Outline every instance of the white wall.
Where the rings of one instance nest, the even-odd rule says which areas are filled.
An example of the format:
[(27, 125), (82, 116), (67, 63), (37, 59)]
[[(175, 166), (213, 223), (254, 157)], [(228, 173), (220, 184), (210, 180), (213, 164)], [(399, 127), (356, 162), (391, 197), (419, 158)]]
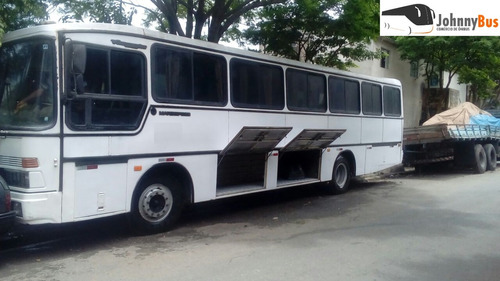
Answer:
[[(388, 64), (388, 68), (384, 68), (380, 66), (380, 59), (371, 60), (355, 63), (359, 66), (348, 70), (352, 72), (379, 77), (395, 78), (401, 81), (403, 86), (405, 127), (411, 127), (418, 126), (421, 114), (422, 102), (422, 93), (426, 85), (425, 79), (421, 77), (422, 71), (420, 71), (418, 79), (410, 76), (410, 63), (407, 61), (402, 61), (393, 41), (389, 38), (381, 37), (376, 41), (371, 42), (370, 49), (374, 50), (383, 48), (389, 51)], [(466, 85), (462, 85), (458, 84), (456, 74), (449, 88), (459, 91), (459, 102), (466, 102)], [(447, 83), (446, 78), (444, 83)]]

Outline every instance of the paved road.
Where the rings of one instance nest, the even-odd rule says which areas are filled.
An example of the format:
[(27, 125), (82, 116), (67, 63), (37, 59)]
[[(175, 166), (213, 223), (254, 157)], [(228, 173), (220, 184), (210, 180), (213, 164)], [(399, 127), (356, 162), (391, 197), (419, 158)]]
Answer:
[(459, 172), (442, 172), (421, 175), (407, 174), (400, 177), (356, 184), (350, 193), (340, 196), (325, 196), (315, 188), (288, 190), (199, 205), (189, 210), (177, 228), (171, 232), (143, 237), (134, 237), (125, 230), (123, 218), (115, 218), (89, 223), (50, 227), (22, 229), (16, 235), (0, 239), (0, 275), (2, 280), (195, 280), (416, 280), (421, 281), (468, 280), (500, 280), (500, 170), (481, 175)]

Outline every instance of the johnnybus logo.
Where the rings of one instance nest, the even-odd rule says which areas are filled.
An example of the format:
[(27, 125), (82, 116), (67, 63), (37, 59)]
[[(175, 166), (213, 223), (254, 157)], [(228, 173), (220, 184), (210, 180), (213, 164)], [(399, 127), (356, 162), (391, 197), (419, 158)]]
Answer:
[(381, 0), (381, 17), (380, 27), (382, 36), (479, 36), (489, 35), (496, 36), (500, 35), (500, 31), (499, 20), (497, 16), (486, 13), (488, 10), (487, 1), (493, 6), (494, 1), (476, 0), (479, 4), (484, 4), (484, 6), (480, 5), (473, 9), (470, 6), (470, 2), (458, 1), (433, 1), (430, 5), (421, 3), (401, 5), (404, 1), (390, 0)]

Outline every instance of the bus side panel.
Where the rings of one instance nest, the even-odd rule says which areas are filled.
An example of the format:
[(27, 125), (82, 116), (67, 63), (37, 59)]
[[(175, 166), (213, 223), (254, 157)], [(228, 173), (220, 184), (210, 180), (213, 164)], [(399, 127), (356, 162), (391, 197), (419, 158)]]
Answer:
[(230, 142), (239, 131), (245, 126), (271, 127), (284, 127), (286, 122), (285, 118), (285, 114), (277, 114), (257, 112), (229, 112), (229, 132), (228, 139), (226, 144)]
[(344, 129), (347, 131), (339, 137), (333, 144), (335, 145), (352, 144), (361, 144), (361, 117), (355, 116), (330, 116), (329, 119), (329, 129)]
[(117, 164), (110, 164), (104, 165), (96, 164), (76, 166), (75, 181), (75, 211), (74, 216), (76, 219), (90, 216), (99, 216), (104, 214), (125, 211), (126, 177), (127, 163), (119, 163)]
[(62, 222), (70, 222), (74, 221), (75, 197), (74, 195), (75, 191), (75, 179), (76, 171), (74, 162), (63, 163), (62, 171), (64, 176), (63, 178), (62, 197)]
[(383, 127), (384, 123), (382, 118), (368, 118), (364, 117), (366, 118), (362, 118), (361, 131), (361, 140), (362, 138), (364, 144), (378, 144), (382, 143), (383, 139)]
[(64, 158), (87, 157), (92, 157), (109, 156), (109, 136), (93, 137), (87, 137), (84, 135), (76, 137), (64, 137)]
[(378, 146), (368, 146), (366, 150), (366, 160), (365, 171), (367, 174), (383, 170), (391, 167), (401, 163), (401, 146), (397, 144), (392, 145)]
[(355, 176), (364, 174), (365, 170), (363, 163), (365, 156), (365, 146), (351, 146), (349, 147), (332, 147), (325, 150), (322, 155), (321, 170), (321, 180), (322, 182), (331, 180), (333, 175), (333, 167), (338, 156), (342, 153), (349, 152), (354, 155), (354, 159), (356, 166)]
[(148, 118), (143, 128), (139, 134), (135, 136), (116, 136), (110, 138), (109, 151), (109, 155), (120, 155), (162, 153), (168, 154), (174, 152), (179, 153), (207, 151), (221, 151), (227, 144), (227, 131), (228, 113), (224, 111), (209, 110), (181, 109), (166, 109), (158, 108), (158, 113), (154, 115), (149, 114)]
[[(366, 119), (366, 128), (364, 124), (363, 130), (366, 134), (367, 141), (372, 143), (367, 146), (365, 167), (366, 173), (371, 173), (383, 170), (399, 164), (401, 163), (402, 151), (401, 139), (402, 137), (403, 123), (402, 119), (383, 119), (383, 120), (372, 118), (374, 119)], [(380, 124), (382, 124), (382, 130), (379, 132), (374, 131), (373, 128), (380, 128)], [(380, 138), (381, 142), (377, 142)]]
[(126, 194), (126, 173), (127, 163), (105, 164), (96, 163), (75, 164), (76, 163), (65, 163), (63, 167), (64, 178), (63, 195), (63, 221), (67, 222), (81, 220), (90, 217), (100, 217), (124, 212), (126, 208), (125, 202)]
[(326, 116), (304, 115), (290, 114), (286, 114), (286, 127), (293, 127), (292, 131), (289, 133), (285, 139), (287, 143), (296, 137), (300, 133), (305, 129), (328, 129), (328, 119)]
[[(185, 168), (192, 183), (193, 187), (193, 203), (208, 201), (216, 199), (216, 186), (217, 164), (218, 154), (211, 154), (208, 155), (172, 156), (173, 157), (166, 155), (165, 157), (157, 158), (131, 159), (128, 164), (127, 180), (126, 211), (130, 211), (133, 194), (143, 176), (153, 167), (157, 165), (162, 165), (177, 164)], [(166, 159), (173, 162), (165, 163)], [(190, 188), (188, 185), (182, 188)]]
[(383, 141), (386, 142), (401, 142), (403, 134), (403, 123), (402, 119), (384, 119)]

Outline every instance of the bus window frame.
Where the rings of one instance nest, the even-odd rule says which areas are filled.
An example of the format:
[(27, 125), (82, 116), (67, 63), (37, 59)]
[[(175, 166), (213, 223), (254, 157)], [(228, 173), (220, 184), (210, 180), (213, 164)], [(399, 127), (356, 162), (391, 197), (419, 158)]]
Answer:
[[(185, 48), (159, 43), (154, 43), (151, 47), (150, 55), (151, 59), (151, 95), (154, 101), (159, 103), (166, 104), (194, 105), (205, 106), (226, 107), (229, 101), (228, 88), (228, 61), (224, 55), (208, 52), (204, 52), (197, 49)], [(160, 48), (164, 50), (185, 53), (189, 55), (190, 61), (190, 83), (191, 99), (186, 99), (163, 97), (159, 96), (155, 86), (158, 82), (155, 74), (157, 65), (159, 63), (155, 53), (154, 52)], [(195, 54), (198, 54), (215, 57), (223, 63), (223, 68), (221, 72), (222, 78), (222, 94), (223, 100), (219, 102), (212, 102), (195, 100), (195, 93), (194, 60)]]
[[(143, 52), (132, 50), (94, 44), (86, 42), (76, 41), (72, 43), (85, 45), (86, 49), (92, 49), (105, 51), (106, 55), (108, 88), (106, 93), (84, 92), (80, 94), (73, 93), (72, 98), (66, 101), (65, 118), (66, 127), (74, 131), (134, 131), (138, 129), (143, 121), (146, 112), (148, 107), (147, 74), (147, 58)], [(141, 75), (140, 95), (112, 94), (111, 54), (113, 51), (137, 55), (140, 57), (141, 65), (140, 75)], [(142, 108), (136, 116), (135, 123), (121, 124), (97, 124), (93, 122), (92, 117), (93, 105), (94, 101), (100, 101), (142, 103)], [(73, 103), (83, 101), (85, 107), (83, 113), (84, 117), (84, 121), (83, 125), (76, 124), (72, 121)], [(65, 79), (71, 79), (65, 81), (65, 85), (71, 85), (72, 76), (69, 69), (66, 68)], [(72, 58), (65, 57), (65, 61)], [(88, 52), (87, 57), (88, 60)]]

